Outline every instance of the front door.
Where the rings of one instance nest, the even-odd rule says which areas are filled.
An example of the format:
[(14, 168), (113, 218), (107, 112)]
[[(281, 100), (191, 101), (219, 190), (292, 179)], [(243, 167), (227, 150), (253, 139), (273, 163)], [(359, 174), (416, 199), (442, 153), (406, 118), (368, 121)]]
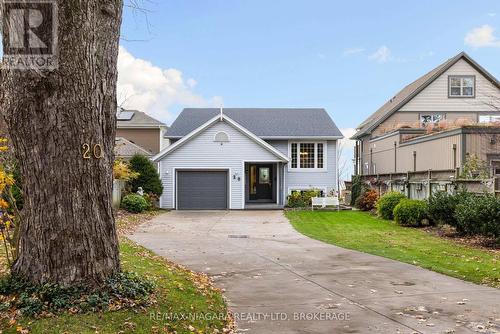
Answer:
[(252, 200), (268, 201), (272, 201), (273, 195), (272, 188), (273, 190), (273, 165), (267, 164), (251, 164), (249, 167), (249, 199)]

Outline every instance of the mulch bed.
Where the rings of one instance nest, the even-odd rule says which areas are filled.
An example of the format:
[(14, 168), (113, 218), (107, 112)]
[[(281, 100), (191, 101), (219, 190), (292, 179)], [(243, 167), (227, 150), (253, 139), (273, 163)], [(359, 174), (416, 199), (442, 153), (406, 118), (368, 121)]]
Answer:
[(461, 244), (468, 246), (485, 250), (492, 252), (496, 254), (500, 254), (500, 243), (494, 238), (489, 238), (482, 236), (463, 236), (459, 235), (453, 227), (446, 225), (442, 226), (436, 226), (426, 227), (424, 230), (429, 233), (442, 238), (448, 239)]

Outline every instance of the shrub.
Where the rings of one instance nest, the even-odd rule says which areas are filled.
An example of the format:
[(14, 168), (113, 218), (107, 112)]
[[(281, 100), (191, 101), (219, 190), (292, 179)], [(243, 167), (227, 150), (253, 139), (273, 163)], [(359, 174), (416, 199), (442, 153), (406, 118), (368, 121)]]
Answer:
[(465, 190), (460, 190), (456, 195), (451, 195), (446, 192), (437, 192), (433, 193), (427, 201), (428, 207), (428, 217), (433, 223), (440, 224), (447, 224), (452, 226), (456, 226), (455, 212), (457, 205), (463, 202), (468, 198), (475, 195), (473, 195)]
[(163, 187), (159, 176), (155, 167), (151, 161), (147, 157), (139, 155), (135, 155), (129, 162), (131, 169), (135, 172), (139, 173), (139, 176), (137, 178), (133, 179), (128, 182), (132, 189), (132, 193), (138, 191), (138, 187), (142, 187), (143, 191), (146, 193), (151, 193), (156, 195), (160, 197), (163, 191)]
[(405, 199), (400, 201), (398, 205), (394, 209), (393, 213), (395, 221), (399, 224), (405, 226), (423, 226), (423, 221), (427, 216), (427, 205), (425, 201)]
[(356, 175), (352, 177), (351, 197), (351, 201), (350, 206), (355, 206), (357, 200), (362, 194), (365, 190), (367, 186), (363, 183), (362, 176), (358, 175)]
[(319, 197), (321, 193), (320, 192), (319, 190), (313, 189), (312, 190), (302, 191), (293, 191), (291, 195), (287, 197), (288, 201), (288, 207), (295, 208), (305, 207), (309, 207), (311, 204), (311, 198), (314, 197)]
[(142, 196), (135, 194), (129, 194), (124, 197), (121, 202), (121, 207), (128, 211), (128, 212), (135, 213), (140, 213), (147, 209), (149, 205), (147, 201)]
[(363, 211), (370, 211), (374, 209), (379, 196), (378, 197), (378, 193), (375, 190), (371, 189), (367, 189), (367, 190), (363, 192), (361, 196), (360, 195), (356, 201), (355, 206), (359, 209)]
[(159, 198), (157, 195), (150, 193), (145, 193), (143, 196), (143, 197), (146, 201), (148, 205), (147, 210), (153, 210), (157, 207), (157, 203)]
[(34, 285), (20, 277), (10, 275), (3, 277), (0, 281), (0, 295), (7, 296), (6, 301), (0, 305), (0, 309), (15, 311), (19, 310), (23, 315), (34, 316), (43, 313), (58, 313), (68, 310), (72, 312), (83, 312), (103, 310), (119, 307), (138, 307), (150, 305), (150, 296), (156, 287), (153, 282), (143, 278), (134, 273), (122, 272), (109, 278), (98, 288), (91, 288), (86, 286), (66, 287), (55, 284)]
[(378, 215), (384, 219), (391, 220), (394, 218), (393, 214), (394, 208), (398, 205), (401, 200), (406, 199), (406, 196), (398, 192), (388, 192), (380, 198), (377, 202), (376, 206)]
[(118, 159), (114, 161), (113, 172), (113, 176), (115, 180), (129, 181), (138, 177), (139, 177), (139, 173), (137, 172), (132, 171), (129, 163), (125, 161)]
[(492, 195), (475, 196), (471, 195), (465, 198), (457, 204), (455, 211), (455, 217), (456, 221), (454, 225), (459, 233), (466, 235), (481, 235), (491, 237), (500, 238), (500, 199), (499, 199)]
[(428, 207), (428, 216), (430, 220), (434, 223), (439, 224), (443, 224), (454, 225), (455, 220), (454, 215), (455, 209), (458, 202), (458, 196), (454, 196), (442, 191), (439, 191), (432, 194), (427, 201)]
[(487, 162), (479, 158), (477, 155), (473, 154), (474, 155), (466, 154), (466, 160), (462, 166), (462, 171), (459, 178), (466, 179), (485, 179), (489, 177), (489, 168)]

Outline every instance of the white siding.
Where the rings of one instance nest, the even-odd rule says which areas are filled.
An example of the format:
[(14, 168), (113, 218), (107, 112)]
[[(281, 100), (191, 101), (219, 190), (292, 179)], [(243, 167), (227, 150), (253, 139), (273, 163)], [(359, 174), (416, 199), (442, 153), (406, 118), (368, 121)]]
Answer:
[[(500, 98), (500, 91), (481, 74), (466, 61), (461, 59), (399, 110), (404, 111), (460, 111), (464, 112), (471, 111), (489, 111), (493, 109), (484, 104), (492, 101), (490, 96), (495, 96)], [(476, 98), (448, 98), (448, 75), (476, 75)]]
[[(302, 172), (288, 171), (287, 165), (285, 168), (285, 185), (284, 189), (287, 195), (290, 189), (311, 188), (326, 188), (327, 193), (337, 189), (336, 161), (337, 147), (337, 141), (327, 141), (326, 159), (327, 167), (326, 171), (314, 172)], [(291, 159), (291, 153), (287, 151), (289, 148), (287, 140), (282, 140), (280, 141), (267, 141), (272, 145)]]
[[(230, 169), (230, 209), (243, 209), (243, 201), (244, 197), (243, 184), (245, 176), (244, 173), (243, 161), (275, 161), (279, 160), (276, 156), (227, 123), (218, 122), (184, 144), (174, 151), (170, 153), (161, 160), (161, 177), (164, 189), (161, 201), (162, 208), (174, 208), (173, 187), (174, 169), (189, 168), (213, 168)], [(214, 141), (214, 135), (220, 131), (225, 131), (229, 136), (230, 142), (222, 144)], [(239, 181), (231, 176), (235, 174), (240, 177)]]

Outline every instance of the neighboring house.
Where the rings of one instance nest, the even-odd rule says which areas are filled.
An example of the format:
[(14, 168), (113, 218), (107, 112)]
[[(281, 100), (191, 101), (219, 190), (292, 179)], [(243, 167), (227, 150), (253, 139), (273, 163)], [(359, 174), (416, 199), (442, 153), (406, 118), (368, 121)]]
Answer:
[(195, 108), (183, 110), (168, 131), (167, 136), (173, 143), (152, 159), (158, 163), (164, 190), (160, 202), (161, 208), (190, 209), (246, 209), (260, 207), (284, 207), (287, 196), (294, 190), (320, 189), (326, 195), (337, 190), (337, 141), (342, 138), (342, 134), (324, 109), (236, 109)]
[[(356, 140), (355, 155), (355, 174), (367, 176), (376, 176), (382, 180), (396, 181), (407, 178), (404, 174), (409, 172), (413, 173), (426, 172), (424, 178), (428, 181), (438, 176), (443, 180), (458, 176), (467, 154), (476, 155), (484, 161), (500, 174), (500, 128), (496, 122), (500, 120), (500, 105), (496, 105), (500, 100), (500, 82), (466, 54), (463, 52), (450, 59), (404, 88), (361, 124), (352, 139)], [(429, 195), (431, 188), (425, 190), (425, 183), (416, 187)]]
[(124, 138), (149, 152), (149, 155), (153, 155), (158, 153), (169, 145), (169, 141), (164, 137), (168, 128), (165, 124), (157, 120), (143, 112), (135, 110), (127, 110), (120, 108), (117, 114), (117, 123), (116, 138)]
[(135, 155), (142, 155), (150, 158), (153, 154), (149, 151), (122, 137), (117, 137), (115, 140), (115, 145), (114, 149), (115, 157), (127, 160), (131, 159)]

